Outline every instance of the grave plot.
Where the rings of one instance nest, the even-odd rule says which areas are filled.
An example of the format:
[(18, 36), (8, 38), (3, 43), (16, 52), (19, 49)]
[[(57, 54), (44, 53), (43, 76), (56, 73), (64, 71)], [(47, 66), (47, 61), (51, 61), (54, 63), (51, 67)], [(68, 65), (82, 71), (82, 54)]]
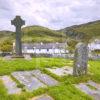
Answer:
[(57, 81), (53, 78), (46, 74), (44, 74), (39, 70), (34, 70), (31, 72), (32, 74), (33, 75), (45, 84), (49, 86), (54, 86), (58, 84), (58, 81)]
[(12, 57), (10, 56), (5, 56), (4, 59), (5, 60), (10, 61), (8, 60), (12, 60)]
[(21, 72), (16, 72), (12, 73), (12, 76), (18, 80), (21, 84), (25, 85), (25, 89), (29, 91), (32, 91), (42, 87), (46, 87), (46, 85), (45, 85), (36, 78), (31, 75), (30, 70), (29, 72), (27, 71), (19, 71)]
[(29, 55), (24, 55), (24, 58), (27, 60), (32, 60), (32, 57)]
[(21, 90), (21, 89), (17, 87), (17, 84), (9, 77), (11, 76), (2, 76), (2, 78), (1, 78), (3, 82), (5, 87), (7, 88), (8, 92), (8, 94), (20, 94)]
[(72, 67), (64, 66), (66, 67), (58, 68), (46, 68), (46, 70), (50, 71), (50, 72), (59, 76), (72, 75), (73, 73), (73, 68)]
[(89, 81), (86, 83), (98, 89), (99, 91), (100, 89), (100, 84), (98, 84), (90, 80), (91, 81)]
[(81, 83), (74, 86), (79, 89), (89, 95), (93, 96), (94, 98), (94, 100), (100, 100), (100, 84), (98, 84), (92, 81), (88, 81), (87, 83)]
[(53, 98), (46, 94), (43, 94), (43, 95), (35, 97), (29, 100), (55, 100)]

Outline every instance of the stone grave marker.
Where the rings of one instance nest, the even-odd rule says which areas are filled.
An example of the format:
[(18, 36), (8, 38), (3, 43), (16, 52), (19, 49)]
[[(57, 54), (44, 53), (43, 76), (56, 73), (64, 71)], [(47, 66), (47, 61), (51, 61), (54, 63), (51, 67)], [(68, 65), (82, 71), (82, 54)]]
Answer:
[(76, 46), (74, 58), (74, 62), (73, 75), (76, 76), (87, 74), (87, 70), (88, 58), (88, 49), (87, 44), (83, 43), (78, 43)]
[(12, 60), (12, 56), (8, 55), (4, 57), (4, 60), (9, 60), (7, 61)]
[(90, 89), (86, 84), (82, 83), (79, 84), (75, 86), (87, 94), (92, 95), (93, 95), (94, 92), (95, 94), (95, 90)]
[(27, 60), (32, 60), (32, 57), (28, 54), (23, 56), (25, 57), (24, 58)]
[(100, 89), (100, 84), (98, 84), (94, 82), (91, 80), (86, 83), (98, 89), (99, 91)]
[(22, 17), (19, 16), (15, 16), (17, 17), (13, 20), (11, 20), (11, 24), (15, 26), (16, 28), (16, 36), (15, 49), (16, 57), (23, 57), (22, 54), (22, 50), (21, 37), (21, 28), (24, 24), (25, 26), (25, 21), (20, 18)]
[[(89, 81), (85, 83), (76, 84), (75, 87), (79, 89), (87, 94), (92, 96), (94, 99), (95, 100), (100, 100), (100, 84), (98, 84), (90, 80), (91, 81)], [(91, 85), (92, 87), (92, 88), (90, 87)], [(93, 88), (93, 87), (94, 87), (95, 88)]]
[(39, 88), (46, 87), (45, 85), (36, 78), (31, 75), (30, 70), (29, 72), (27, 71), (19, 71), (21, 72), (16, 72), (12, 73), (12, 76), (18, 80), (21, 84), (24, 84), (27, 91), (31, 91), (35, 90)]
[(8, 94), (20, 94), (21, 90), (21, 89), (17, 87), (17, 84), (9, 77), (11, 76), (2, 76), (2, 78), (1, 78), (4, 84), (8, 91)]
[(54, 74), (59, 76), (72, 75), (73, 74), (73, 70), (72, 67), (66, 66), (65, 67), (57, 68), (58, 67), (54, 68), (46, 68), (46, 70), (47, 70)]
[(31, 72), (32, 74), (33, 75), (37, 78), (44, 83), (49, 86), (54, 86), (58, 84), (58, 81), (57, 81), (53, 78), (50, 76), (46, 74), (44, 74), (39, 70), (34, 70)]

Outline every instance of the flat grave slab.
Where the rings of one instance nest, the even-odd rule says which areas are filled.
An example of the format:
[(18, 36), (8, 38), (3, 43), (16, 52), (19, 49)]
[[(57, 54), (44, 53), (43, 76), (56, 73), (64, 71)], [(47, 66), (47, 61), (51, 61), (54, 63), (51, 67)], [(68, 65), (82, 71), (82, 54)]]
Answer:
[(34, 70), (31, 72), (32, 74), (33, 75), (45, 84), (49, 86), (54, 86), (58, 84), (58, 80), (57, 82), (55, 79), (48, 75), (43, 73), (39, 70)]
[(50, 72), (59, 76), (72, 75), (73, 73), (73, 68), (68, 66), (64, 66), (66, 67), (58, 68), (46, 68), (46, 70), (50, 71)]
[(5, 87), (7, 88), (8, 92), (8, 94), (20, 94), (21, 90), (21, 89), (17, 87), (17, 84), (9, 77), (11, 76), (2, 76), (2, 78), (1, 78), (3, 82)]
[(43, 95), (39, 96), (38, 96), (31, 99), (29, 100), (55, 100), (53, 98), (46, 94)]
[(100, 84), (98, 84), (90, 80), (91, 81), (89, 81), (85, 83), (81, 83), (74, 86), (79, 89), (89, 95), (93, 96), (94, 100), (100, 100)]
[(12, 56), (8, 55), (10, 56), (6, 56), (5, 55), (4, 60), (8, 60), (6, 61), (12, 60)]
[(32, 60), (32, 57), (29, 55), (24, 55), (24, 58), (27, 60)]
[(100, 84), (98, 84), (90, 80), (91, 81), (89, 81), (86, 83), (98, 89), (99, 91), (100, 89)]
[(38, 89), (39, 88), (46, 87), (46, 85), (45, 85), (36, 78), (35, 77), (31, 75), (30, 71), (18, 71), (20, 72), (16, 72), (12, 73), (12, 76), (18, 80), (21, 84), (25, 85), (25, 89), (28, 91), (32, 91)]
[(82, 83), (79, 84), (75, 86), (87, 94), (92, 95), (96, 92), (95, 91), (89, 88), (86, 84)]

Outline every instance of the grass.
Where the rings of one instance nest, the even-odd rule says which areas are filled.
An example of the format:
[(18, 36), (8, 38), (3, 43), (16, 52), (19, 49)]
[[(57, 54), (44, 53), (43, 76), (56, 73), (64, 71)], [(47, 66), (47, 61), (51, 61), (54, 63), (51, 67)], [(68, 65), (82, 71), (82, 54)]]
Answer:
[(60, 67), (65, 66), (68, 61), (64, 59), (59, 59), (61, 58), (57, 59), (59, 58), (33, 58), (33, 59), (29, 61), (22, 59), (17, 59), (9, 61), (1, 59), (0, 60), (0, 75), (10, 74), (10, 73), (14, 71), (18, 71), (21, 70), (19, 71), (28, 70), (32, 70), (37, 68), (42, 69), (46, 67), (54, 67), (55, 66)]
[[(53, 74), (48, 71), (47, 71), (43, 68), (50, 67), (56, 67), (69, 66), (69, 62), (71, 61), (71, 60), (59, 58), (33, 58), (33, 59), (29, 61), (22, 59), (16, 59), (9, 61), (5, 60), (1, 58), (0, 59), (0, 75), (6, 75), (4, 74), (10, 75), (12, 72), (22, 70), (32, 70), (38, 68), (48, 74), (53, 77), (61, 83), (57, 86), (44, 88), (41, 88), (37, 90), (32, 92), (32, 93), (24, 91), (19, 95), (9, 95), (8, 96), (7, 91), (3, 85), (3, 84), (0, 80), (0, 100), (28, 100), (28, 99), (33, 97), (36, 96), (46, 93), (53, 97), (54, 99), (55, 100), (87, 100), (91, 100), (93, 99), (89, 96), (85, 94), (79, 90), (75, 88), (73, 84), (79, 83), (81, 82), (85, 82), (89, 80), (92, 80), (97, 82), (100, 83), (100, 65), (100, 61), (89, 61), (89, 66), (90, 64), (89, 70), (92, 74), (87, 75), (79, 77), (75, 77), (68, 75), (69, 76), (60, 77)], [(19, 87), (24, 87), (22, 86), (17, 82)], [(73, 65), (71, 64), (70, 64), (71, 67)]]
[(97, 88), (94, 88), (96, 87), (89, 85), (91, 84), (87, 84), (88, 87), (93, 90), (97, 90)]

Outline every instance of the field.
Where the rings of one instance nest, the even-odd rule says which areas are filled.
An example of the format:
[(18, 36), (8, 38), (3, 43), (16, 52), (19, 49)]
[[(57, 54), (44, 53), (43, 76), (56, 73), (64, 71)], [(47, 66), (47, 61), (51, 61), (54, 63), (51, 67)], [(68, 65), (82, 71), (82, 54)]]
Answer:
[(29, 61), (22, 59), (17, 59), (9, 61), (5, 60), (2, 58), (0, 58), (0, 76), (5, 75), (10, 75), (11, 73), (12, 72), (21, 70), (30, 70), (37, 69), (37, 68), (41, 70), (50, 75), (60, 82), (59, 86), (50, 87), (43, 89), (41, 88), (31, 93), (29, 92), (24, 91), (19, 95), (8, 95), (6, 89), (3, 84), (1, 80), (0, 83), (0, 100), (28, 100), (28, 99), (40, 94), (47, 93), (53, 97), (54, 99), (55, 100), (87, 100), (91, 100), (93, 99), (89, 96), (85, 94), (79, 90), (75, 88), (73, 84), (77, 83), (84, 82), (91, 79), (92, 80), (97, 81), (95, 82), (100, 83), (100, 61), (89, 61), (89, 65), (88, 70), (89, 70), (88, 75), (85, 76), (75, 77), (68, 75), (70, 76), (59, 77), (53, 74), (52, 74), (44, 69), (44, 68), (49, 67), (59, 67), (68, 66), (72, 67), (72, 64), (69, 63), (71, 60), (59, 58), (33, 58), (33, 59)]

